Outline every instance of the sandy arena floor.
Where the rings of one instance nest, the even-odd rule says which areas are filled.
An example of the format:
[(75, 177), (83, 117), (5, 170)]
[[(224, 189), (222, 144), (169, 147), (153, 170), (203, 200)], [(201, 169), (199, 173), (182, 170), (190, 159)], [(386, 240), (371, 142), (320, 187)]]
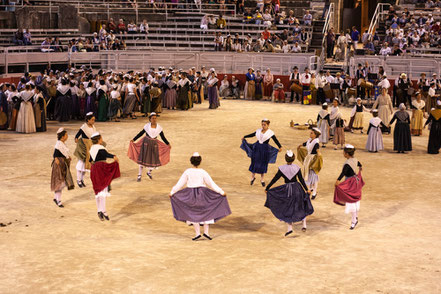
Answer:
[[(245, 101), (222, 101), (222, 108), (209, 111), (207, 102), (190, 111), (166, 111), (159, 120), (172, 146), (171, 163), (154, 172), (152, 181), (144, 175), (141, 183), (136, 182), (138, 166), (126, 157), (129, 141), (145, 125), (146, 119), (128, 120), (118, 123), (96, 123), (111, 151), (120, 157), (122, 177), (113, 182), (112, 196), (106, 203), (111, 222), (102, 222), (98, 219), (90, 179), (86, 177), (87, 188), (63, 191), (64, 210), (55, 206), (50, 188), (50, 164), (59, 123), (49, 122), (48, 132), (25, 135), (8, 132), (0, 132), (1, 167), (0, 174), (0, 222), (13, 224), (0, 228), (0, 293), (293, 293), (441, 293), (441, 229), (440, 198), (441, 157), (426, 154), (428, 130), (422, 137), (412, 137), (414, 151), (405, 155), (392, 153), (392, 135), (385, 136), (385, 151), (374, 155), (364, 151), (367, 135), (346, 133), (346, 140), (357, 147), (356, 157), (363, 163), (363, 174), (366, 184), (361, 205), (360, 222), (355, 231), (349, 231), (350, 216), (344, 214), (344, 208), (333, 204), (333, 185), (341, 170), (344, 159), (340, 150), (336, 151), (330, 146), (323, 151), (324, 168), (320, 174), (319, 195), (313, 202), (315, 212), (308, 220), (308, 232), (302, 233), (298, 223), (291, 238), (284, 238), (285, 225), (277, 220), (264, 205), (265, 195), (261, 185), (249, 186), (249, 160), (239, 147), (242, 136), (257, 129), (263, 116), (272, 120), (271, 126), (284, 147), (294, 149), (307, 139), (309, 132), (289, 128), (290, 119), (302, 123), (317, 116), (320, 107)], [(174, 220), (168, 194), (184, 170), (189, 167), (189, 158), (195, 150), (203, 156), (202, 166), (227, 193), (233, 214), (211, 227), (212, 241), (192, 242), (193, 228)], [(74, 137), (81, 122), (62, 124), (69, 132), (68, 145), (72, 154), (75, 148)], [(284, 156), (279, 156), (277, 164), (270, 165), (267, 183), (284, 161)], [(343, 108), (344, 118), (349, 119), (350, 109)], [(365, 114), (366, 128), (371, 115)], [(74, 159), (71, 171), (76, 178)]]

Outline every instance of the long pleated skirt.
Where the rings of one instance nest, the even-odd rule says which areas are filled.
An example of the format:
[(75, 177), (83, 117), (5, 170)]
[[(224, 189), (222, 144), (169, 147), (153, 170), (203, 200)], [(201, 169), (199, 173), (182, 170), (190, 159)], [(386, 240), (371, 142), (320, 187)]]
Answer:
[(165, 98), (165, 107), (171, 109), (171, 108), (175, 108), (176, 106), (177, 97), (177, 93), (176, 89), (169, 89), (166, 91)]
[(380, 127), (372, 127), (371, 125), (371, 128), (369, 132), (367, 141), (366, 145), (366, 149), (371, 152), (376, 152), (380, 151), (384, 149), (382, 132)]
[(211, 109), (215, 109), (219, 107), (220, 105), (218, 94), (218, 90), (217, 87), (213, 86), (208, 88), (209, 108)]
[(70, 95), (66, 95), (62, 96), (58, 96), (56, 100), (55, 109), (55, 118), (60, 122), (65, 122), (70, 120), (71, 116), (72, 103), (72, 99)]
[(433, 120), (432, 123), (430, 130), (428, 146), (428, 153), (431, 154), (439, 154), (439, 151), (441, 147), (441, 119), (437, 120)]
[(278, 153), (278, 149), (266, 143), (261, 144), (257, 142), (253, 144), (247, 143), (245, 139), (242, 142), (241, 149), (243, 149), (251, 159), (251, 163), (249, 167), (250, 172), (259, 174), (263, 174), (267, 173), (269, 163), (275, 163), (277, 158)]
[(422, 135), (423, 123), (423, 111), (421, 110), (415, 109), (412, 116), (411, 123), (411, 134), (414, 135)]
[(405, 122), (397, 122), (395, 126), (394, 133), (394, 151), (410, 151), (412, 150), (412, 146), (410, 128), (409, 124)]
[(133, 113), (134, 112), (134, 108), (137, 100), (135, 94), (127, 94), (129, 95), (125, 98), (123, 111), (124, 115), (128, 115)]
[(231, 211), (226, 197), (216, 192), (205, 187), (200, 187), (196, 188), (186, 188), (176, 193), (170, 198), (174, 217), (179, 221), (187, 221), (196, 223), (207, 222), (212, 220), (217, 221), (231, 214)]
[(280, 220), (289, 223), (301, 221), (307, 216), (312, 214), (314, 210), (308, 194), (306, 193), (298, 182), (292, 182), (268, 190), (265, 207), (269, 208), (275, 217)]
[(32, 103), (30, 102), (21, 102), (20, 109), (18, 112), (16, 126), (16, 131), (20, 133), (35, 133), (36, 131), (35, 118)]

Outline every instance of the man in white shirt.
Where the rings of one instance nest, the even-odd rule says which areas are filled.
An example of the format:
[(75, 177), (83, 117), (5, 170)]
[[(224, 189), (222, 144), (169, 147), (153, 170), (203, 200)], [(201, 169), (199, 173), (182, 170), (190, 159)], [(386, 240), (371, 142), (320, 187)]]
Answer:
[(292, 48), (292, 52), (295, 53), (301, 53), (302, 50), (301, 47), (298, 42), (295, 42), (294, 46)]
[(384, 74), (381, 79), (382, 80), (378, 83), (378, 87), (381, 88), (389, 89), (391, 85), (390, 84), (390, 83), (387, 78), (385, 74)]
[(330, 84), (334, 83), (334, 78), (331, 74), (329, 70), (327, 70), (326, 75), (326, 82)]

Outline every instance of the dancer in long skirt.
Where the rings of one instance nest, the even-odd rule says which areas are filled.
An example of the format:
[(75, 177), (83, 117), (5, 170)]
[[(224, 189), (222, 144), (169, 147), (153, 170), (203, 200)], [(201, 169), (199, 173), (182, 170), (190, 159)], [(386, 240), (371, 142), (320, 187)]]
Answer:
[(429, 118), (426, 122), (424, 127), (429, 124), (431, 124), (428, 145), (428, 153), (431, 154), (439, 154), (439, 151), (441, 147), (441, 101), (437, 101), (436, 108), (430, 112)]
[(79, 88), (77, 87), (76, 82), (77, 81), (71, 80), (69, 83), (71, 94), (72, 103), (71, 106), (71, 118), (74, 119), (79, 119), (80, 117), (80, 105), (78, 93)]
[(254, 69), (249, 67), (248, 72), (246, 75), (246, 82), (244, 90), (244, 95), (245, 99), (254, 100), (255, 96), (255, 78)]
[(181, 73), (181, 78), (178, 82), (177, 99), (177, 107), (181, 110), (188, 110), (190, 107), (188, 98), (188, 94), (190, 89), (190, 81), (187, 77), (187, 74), (184, 72)]
[(112, 119), (116, 122), (120, 122), (119, 117), (121, 116), (122, 112), (121, 96), (119, 91), (117, 90), (119, 86), (115, 85), (114, 85), (112, 90), (110, 94), (110, 101), (109, 106), (108, 117), (111, 121)]
[(56, 96), (55, 113), (55, 118), (60, 122), (65, 122), (70, 120), (71, 116), (72, 103), (71, 92), (70, 87), (67, 80), (63, 78), (61, 79), (61, 83), (57, 88)]
[[(269, 163), (275, 163), (276, 161), (278, 152), (281, 152), (282, 146), (275, 135), (273, 131), (269, 129), (270, 121), (266, 118), (261, 121), (262, 128), (258, 129), (254, 132), (243, 137), (242, 140), (241, 149), (243, 149), (251, 159), (251, 164), (249, 170), (251, 173), (251, 180), (250, 184), (253, 185), (255, 178), (256, 173), (261, 175), (261, 185), (265, 188), (265, 182), (264, 177), (267, 172)], [(258, 141), (253, 144), (247, 143), (246, 138), (250, 138), (252, 137), (256, 137)], [(273, 147), (268, 143), (272, 139), (279, 149)]]
[(79, 86), (77, 93), (78, 97), (79, 105), (79, 119), (82, 120), (84, 119), (86, 113), (86, 102), (87, 98), (86, 97), (86, 93), (84, 83), (80, 83)]
[[(381, 95), (378, 96), (373, 105), (372, 109), (376, 109), (378, 106), (378, 116), (381, 120), (385, 124), (390, 121), (393, 110), (392, 101), (389, 94), (388, 93), (388, 89), (386, 88), (382, 88), (381, 91)], [(383, 133), (386, 132), (390, 133), (390, 129), (389, 129), (385, 126), (382, 130)]]
[[(209, 231), (209, 225), (231, 214), (231, 211), (224, 191), (218, 186), (215, 183), (207, 172), (199, 167), (202, 159), (199, 153), (195, 152), (190, 159), (190, 161), (193, 167), (188, 169), (184, 172), (175, 186), (171, 190), (170, 195), (173, 214), (176, 220), (191, 223), (195, 230), (195, 237), (191, 240), (195, 241), (201, 238), (200, 229), (200, 224), (203, 224), (204, 228), (203, 236), (208, 240), (212, 240)], [(185, 185), (187, 186), (185, 189), (181, 190)]]
[(382, 128), (386, 128), (386, 126), (381, 120), (378, 116), (380, 112), (376, 109), (372, 110), (373, 117), (369, 122), (369, 127), (367, 132), (368, 136), (367, 142), (366, 145), (366, 149), (370, 152), (376, 152), (380, 151), (384, 149), (382, 132), (381, 130)]
[(0, 130), (3, 130), (8, 128), (8, 105), (7, 94), (8, 92), (5, 93), (7, 85), (1, 82), (0, 87)]
[(43, 90), (40, 86), (36, 86), (35, 93), (33, 97), (34, 103), (34, 110), (36, 129), (37, 132), (44, 132), (47, 130), (46, 123), (46, 102), (43, 96), (42, 90)]
[(9, 125), (8, 130), (10, 130), (15, 131), (16, 127), (17, 117), (18, 112), (20, 108), (21, 102), (20, 94), (16, 89), (15, 85), (11, 85), (11, 91), (8, 96), (8, 117)]
[[(302, 221), (303, 224), (302, 231), (306, 232), (306, 216), (311, 215), (314, 211), (313, 207), (309, 198), (310, 191), (306, 185), (299, 166), (293, 163), (295, 159), (295, 156), (291, 150), (288, 150), (285, 156), (285, 159), (287, 164), (280, 166), (276, 174), (266, 188), (267, 197), (265, 207), (269, 208), (275, 217), (287, 224), (287, 229), (285, 236), (290, 235), (293, 231), (293, 222), (297, 222)], [(285, 184), (271, 189), (271, 188), (282, 176), (285, 181)]]
[[(345, 211), (347, 214), (351, 213), (352, 217), (350, 229), (353, 230), (358, 223), (358, 213), (360, 209), (360, 202), (362, 195), (362, 190), (364, 183), (361, 173), (362, 167), (361, 163), (354, 157), (355, 150), (354, 146), (347, 144), (343, 151), (343, 156), (347, 159), (343, 167), (342, 171), (335, 184), (334, 203), (341, 205), (345, 205)], [(344, 176), (346, 181), (340, 182)]]
[(330, 119), (330, 115), (328, 112), (328, 105), (325, 101), (325, 103), (323, 103), (322, 108), (319, 112), (317, 118), (317, 126), (321, 133), (319, 137), (319, 140), (322, 145), (324, 149), (329, 140), (329, 128), (331, 125)]
[(90, 149), (92, 145), (91, 136), (97, 132), (94, 124), (95, 122), (95, 118), (94, 113), (90, 112), (86, 114), (86, 121), (81, 127), (77, 133), (75, 137), (75, 141), (77, 144), (74, 154), (78, 159), (76, 167), (77, 173), (77, 183), (80, 188), (85, 187), (84, 180), (84, 175), (86, 171), (90, 171), (90, 164), (89, 160), (90, 156)]
[(215, 109), (219, 107), (220, 105), (219, 98), (219, 94), (217, 86), (219, 81), (217, 78), (215, 70), (213, 68), (210, 70), (210, 74), (207, 81), (208, 93), (209, 105), (209, 109)]
[(416, 99), (412, 101), (411, 107), (412, 111), (411, 128), (411, 134), (414, 135), (418, 136), (422, 135), (423, 124), (423, 120), (425, 108), (425, 103), (422, 99), (422, 95), (419, 91), (415, 93)]
[(339, 111), (334, 122), (334, 125), (330, 127), (335, 130), (334, 131), (334, 135), (333, 140), (334, 146), (335, 144), (334, 150), (338, 150), (338, 145), (341, 145), (342, 150), (345, 143), (345, 135), (344, 131), (345, 127), (345, 122), (340, 112)]
[(177, 89), (177, 84), (173, 79), (169, 79), (166, 84), (167, 88), (167, 90), (165, 94), (166, 107), (169, 109), (176, 109), (177, 95), (176, 87)]
[(133, 119), (136, 119), (135, 110), (135, 106), (136, 102), (140, 100), (138, 94), (136, 90), (136, 84), (134, 84), (134, 79), (130, 77), (129, 82), (126, 86), (125, 95), (125, 99), (124, 104), (123, 113), (125, 117), (129, 116)]
[(55, 145), (55, 149), (53, 155), (52, 167), (51, 180), (51, 191), (54, 191), (54, 198), (53, 200), (58, 207), (64, 207), (61, 201), (62, 190), (66, 187), (70, 190), (74, 189), (74, 186), (70, 170), (71, 159), (68, 147), (65, 144), (68, 138), (68, 135), (64, 128), (60, 128), (57, 132), (57, 141)]
[(361, 98), (357, 98), (356, 103), (351, 112), (351, 118), (350, 122), (349, 127), (352, 133), (354, 129), (356, 130), (360, 130), (361, 134), (363, 134), (364, 116), (364, 111), (368, 111), (364, 105), (363, 106)]
[[(106, 210), (106, 198), (111, 196), (110, 192), (111, 188), (110, 185), (112, 180), (120, 177), (119, 161), (116, 155), (110, 154), (103, 145), (103, 141), (102, 136), (98, 133), (94, 133), (91, 138), (93, 144), (90, 150), (90, 157), (89, 161), (92, 163), (90, 176), (92, 182), (97, 206), (98, 216), (101, 221), (110, 220)], [(111, 163), (105, 162), (109, 157), (115, 161)]]
[(409, 115), (406, 111), (406, 107), (404, 103), (399, 104), (399, 111), (396, 111), (392, 119), (389, 124), (389, 126), (393, 124), (396, 120), (397, 122), (394, 129), (394, 151), (397, 151), (399, 153), (405, 153), (405, 151), (412, 151), (412, 146), (410, 128), (410, 119)]
[(91, 82), (89, 82), (87, 88), (85, 89), (86, 93), (86, 101), (85, 112), (86, 114), (92, 112), (95, 117), (97, 116), (97, 112), (96, 93), (96, 88), (93, 87), (93, 83)]
[(16, 132), (23, 133), (35, 133), (36, 131), (35, 119), (32, 102), (32, 98), (34, 93), (31, 89), (31, 85), (26, 83), (25, 90), (20, 93), (20, 97), (21, 101), (20, 108), (17, 115), (16, 128)]
[(273, 89), (274, 77), (272, 73), (271, 75), (271, 70), (268, 68), (264, 77), (263, 82), (264, 89), (263, 91), (264, 95), (263, 96), (264, 100), (271, 100), (271, 96)]
[(99, 93), (97, 94), (98, 100), (98, 112), (97, 121), (103, 122), (108, 120), (109, 99), (107, 94), (108, 90), (104, 80), (99, 80), (100, 85), (97, 92)]
[[(162, 127), (157, 122), (157, 116), (154, 112), (149, 115), (149, 121), (139, 133), (131, 140), (128, 152), (128, 157), (139, 164), (139, 171), (137, 181), (140, 182), (142, 177), (142, 171), (144, 166), (148, 168), (147, 175), (152, 180), (152, 170), (167, 164), (170, 159), (170, 152), (171, 146), (164, 134)], [(146, 135), (142, 140), (137, 143), (135, 143), (138, 139), (144, 135)], [(160, 142), (157, 138), (159, 135), (164, 143)]]
[(304, 176), (305, 181), (311, 192), (311, 199), (314, 200), (317, 195), (319, 179), (318, 173), (319, 173), (323, 165), (323, 159), (320, 151), (319, 136), (322, 134), (318, 128), (313, 128), (310, 133), (310, 138), (305, 142), (301, 145), (298, 146), (297, 153), (298, 160), (303, 163), (302, 173)]
[[(332, 100), (332, 105), (330, 111), (330, 126), (334, 125), (334, 122), (336, 118), (338, 113), (339, 113), (339, 103), (338, 98), (334, 98), (333, 102)], [(334, 136), (334, 130), (335, 129), (331, 128), (329, 130), (329, 136), (332, 137)]]
[(258, 70), (256, 71), (255, 84), (255, 98), (256, 100), (260, 100), (262, 99), (264, 95), (263, 82), (263, 77), (260, 70)]

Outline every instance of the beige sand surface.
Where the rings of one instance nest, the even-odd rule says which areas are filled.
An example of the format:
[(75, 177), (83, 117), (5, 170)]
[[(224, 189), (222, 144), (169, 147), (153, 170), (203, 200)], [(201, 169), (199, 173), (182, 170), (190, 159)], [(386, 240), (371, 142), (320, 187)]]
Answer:
[[(112, 195), (106, 207), (112, 221), (103, 223), (98, 219), (90, 179), (86, 178), (87, 188), (63, 191), (64, 210), (54, 206), (50, 189), (50, 163), (59, 123), (49, 122), (48, 132), (26, 135), (7, 132), (0, 132), (0, 222), (13, 224), (0, 228), (0, 293), (440, 293), (441, 289), (441, 188), (441, 157), (426, 153), (428, 131), (421, 137), (413, 137), (414, 151), (405, 155), (392, 153), (392, 135), (385, 136), (386, 151), (376, 154), (363, 151), (368, 135), (346, 134), (347, 142), (357, 146), (356, 157), (364, 164), (363, 174), (366, 184), (361, 205), (360, 222), (355, 231), (349, 231), (350, 216), (344, 214), (344, 208), (333, 204), (333, 185), (340, 172), (344, 159), (341, 151), (323, 150), (324, 168), (320, 174), (319, 196), (313, 203), (316, 212), (308, 219), (308, 232), (302, 233), (298, 223), (292, 237), (284, 239), (285, 225), (277, 220), (264, 205), (265, 195), (260, 185), (249, 186), (249, 160), (239, 147), (242, 136), (255, 130), (264, 116), (272, 121), (271, 126), (284, 147), (294, 149), (308, 138), (308, 132), (289, 128), (290, 119), (302, 123), (317, 116), (319, 107), (247, 101), (222, 101), (222, 108), (209, 111), (207, 102), (189, 111), (167, 111), (158, 119), (173, 147), (170, 164), (154, 172), (152, 181), (144, 175), (141, 183), (136, 183), (137, 167), (126, 155), (129, 141), (142, 127), (147, 119), (128, 120), (118, 123), (97, 123), (97, 129), (101, 131), (110, 151), (120, 156), (122, 177), (114, 181)], [(227, 193), (233, 214), (211, 227), (212, 241), (192, 242), (193, 229), (173, 219), (168, 193), (183, 171), (189, 167), (189, 158), (195, 150), (203, 156), (202, 166)], [(75, 147), (73, 138), (81, 122), (62, 123), (69, 132), (68, 146), (73, 154)], [(276, 164), (270, 166), (267, 183), (284, 161), (280, 155)], [(349, 119), (350, 108), (342, 110), (345, 118)], [(75, 179), (75, 158), (71, 170)], [(365, 114), (366, 127), (371, 115)]]

